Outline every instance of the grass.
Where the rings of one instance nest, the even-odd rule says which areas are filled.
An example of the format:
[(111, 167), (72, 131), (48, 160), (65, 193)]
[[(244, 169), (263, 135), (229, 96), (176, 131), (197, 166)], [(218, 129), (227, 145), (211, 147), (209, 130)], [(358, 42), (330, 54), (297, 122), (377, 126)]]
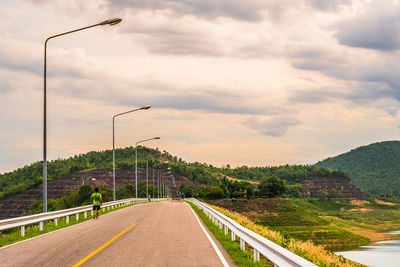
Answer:
[[(54, 220), (48, 221), (44, 227), (42, 232), (39, 228), (39, 223), (30, 225), (25, 227), (25, 235), (23, 238), (21, 235), (20, 228), (16, 228), (5, 230), (0, 232), (0, 247), (1, 247), (32, 238), (37, 236), (57, 230), (77, 224), (93, 219), (89, 211), (86, 220), (81, 212), (79, 216), (79, 220), (77, 220), (75, 215), (69, 217), (69, 224), (66, 223), (65, 217), (59, 218), (57, 226), (55, 225)], [(107, 207), (103, 213), (101, 208), (100, 217), (105, 214), (118, 210), (131, 206), (148, 202), (143, 202), (139, 203), (133, 203), (128, 205), (117, 207), (113, 209), (108, 210)]]
[(324, 246), (320, 245), (316, 245), (309, 240), (305, 242), (286, 237), (277, 231), (272, 230), (265, 226), (257, 224), (252, 221), (248, 218), (236, 212), (233, 212), (226, 209), (215, 206), (210, 205), (215, 209), (226, 215), (245, 227), (261, 235), (275, 243), (310, 261), (319, 266), (331, 267), (336, 266), (342, 266), (346, 267), (355, 266), (364, 266), (360, 264), (337, 255), (324, 249)]
[(269, 266), (265, 259), (261, 258), (259, 262), (254, 261), (252, 252), (250, 247), (246, 246), (246, 251), (241, 250), (240, 247), (239, 241), (231, 241), (231, 238), (229, 234), (227, 235), (224, 234), (224, 230), (215, 225), (203, 211), (191, 202), (186, 201), (192, 208), (202, 220), (207, 227), (215, 237), (221, 244), (230, 256), (236, 265), (241, 266), (250, 267), (255, 266), (253, 267), (263, 266)]
[(400, 235), (393, 235), (381, 233), (390, 230), (396, 230), (400, 228), (400, 205), (395, 203), (388, 205), (381, 204), (374, 200), (325, 199), (254, 199), (250, 200), (235, 200), (237, 201), (224, 200), (208, 201), (212, 204), (235, 211), (247, 217), (256, 223), (270, 228), (280, 232), (285, 238), (292, 238), (303, 241), (309, 240), (318, 245), (324, 245), (325, 249), (333, 251), (340, 251), (352, 249), (378, 241), (394, 239), (400, 239)]

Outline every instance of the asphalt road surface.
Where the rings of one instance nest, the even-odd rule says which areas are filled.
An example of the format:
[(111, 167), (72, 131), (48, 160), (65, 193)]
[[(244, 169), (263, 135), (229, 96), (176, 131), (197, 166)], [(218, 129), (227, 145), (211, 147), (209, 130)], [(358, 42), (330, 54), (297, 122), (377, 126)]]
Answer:
[(217, 254), (217, 250), (230, 266), (234, 266), (232, 261), (215, 238), (209, 233), (219, 249), (216, 250), (203, 230), (188, 204), (177, 201), (163, 201), (132, 206), (101, 216), (96, 220), (92, 220), (0, 249), (0, 266), (72, 266), (76, 265), (87, 266), (211, 266), (224, 266), (223, 261)]

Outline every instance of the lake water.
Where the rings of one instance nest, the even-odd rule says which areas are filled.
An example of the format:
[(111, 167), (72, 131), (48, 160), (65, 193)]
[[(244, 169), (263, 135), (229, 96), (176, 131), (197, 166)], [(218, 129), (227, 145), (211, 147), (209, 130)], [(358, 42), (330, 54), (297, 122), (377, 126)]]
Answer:
[[(384, 241), (378, 242), (372, 245), (363, 246), (355, 250), (340, 252), (336, 252), (336, 254), (341, 255), (347, 258), (358, 262), (368, 266), (379, 267), (400, 267), (400, 240), (391, 240), (389, 241)], [(388, 233), (396, 234), (400, 234), (400, 230), (394, 231)]]

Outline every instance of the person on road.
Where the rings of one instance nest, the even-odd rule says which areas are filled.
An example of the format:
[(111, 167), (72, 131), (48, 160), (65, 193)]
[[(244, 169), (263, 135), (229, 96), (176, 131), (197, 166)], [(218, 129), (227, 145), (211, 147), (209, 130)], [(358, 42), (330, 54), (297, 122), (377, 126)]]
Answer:
[(91, 201), (93, 205), (93, 219), (98, 219), (99, 214), (100, 210), (100, 206), (101, 206), (103, 202), (102, 196), (99, 192), (98, 194), (99, 189), (96, 186), (95, 191), (96, 192), (91, 195)]
[(151, 201), (150, 196), (150, 194), (148, 194), (147, 199), (148, 197), (148, 202), (150, 202)]

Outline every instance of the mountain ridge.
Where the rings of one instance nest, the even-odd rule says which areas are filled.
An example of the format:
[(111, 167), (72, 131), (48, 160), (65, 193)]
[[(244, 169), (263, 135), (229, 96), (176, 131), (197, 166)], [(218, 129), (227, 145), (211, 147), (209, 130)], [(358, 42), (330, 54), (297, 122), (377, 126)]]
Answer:
[(316, 163), (315, 166), (332, 170), (347, 172), (352, 182), (371, 195), (381, 197), (400, 196), (400, 141), (396, 140), (379, 142), (363, 146), (358, 147), (334, 157), (330, 157)]

